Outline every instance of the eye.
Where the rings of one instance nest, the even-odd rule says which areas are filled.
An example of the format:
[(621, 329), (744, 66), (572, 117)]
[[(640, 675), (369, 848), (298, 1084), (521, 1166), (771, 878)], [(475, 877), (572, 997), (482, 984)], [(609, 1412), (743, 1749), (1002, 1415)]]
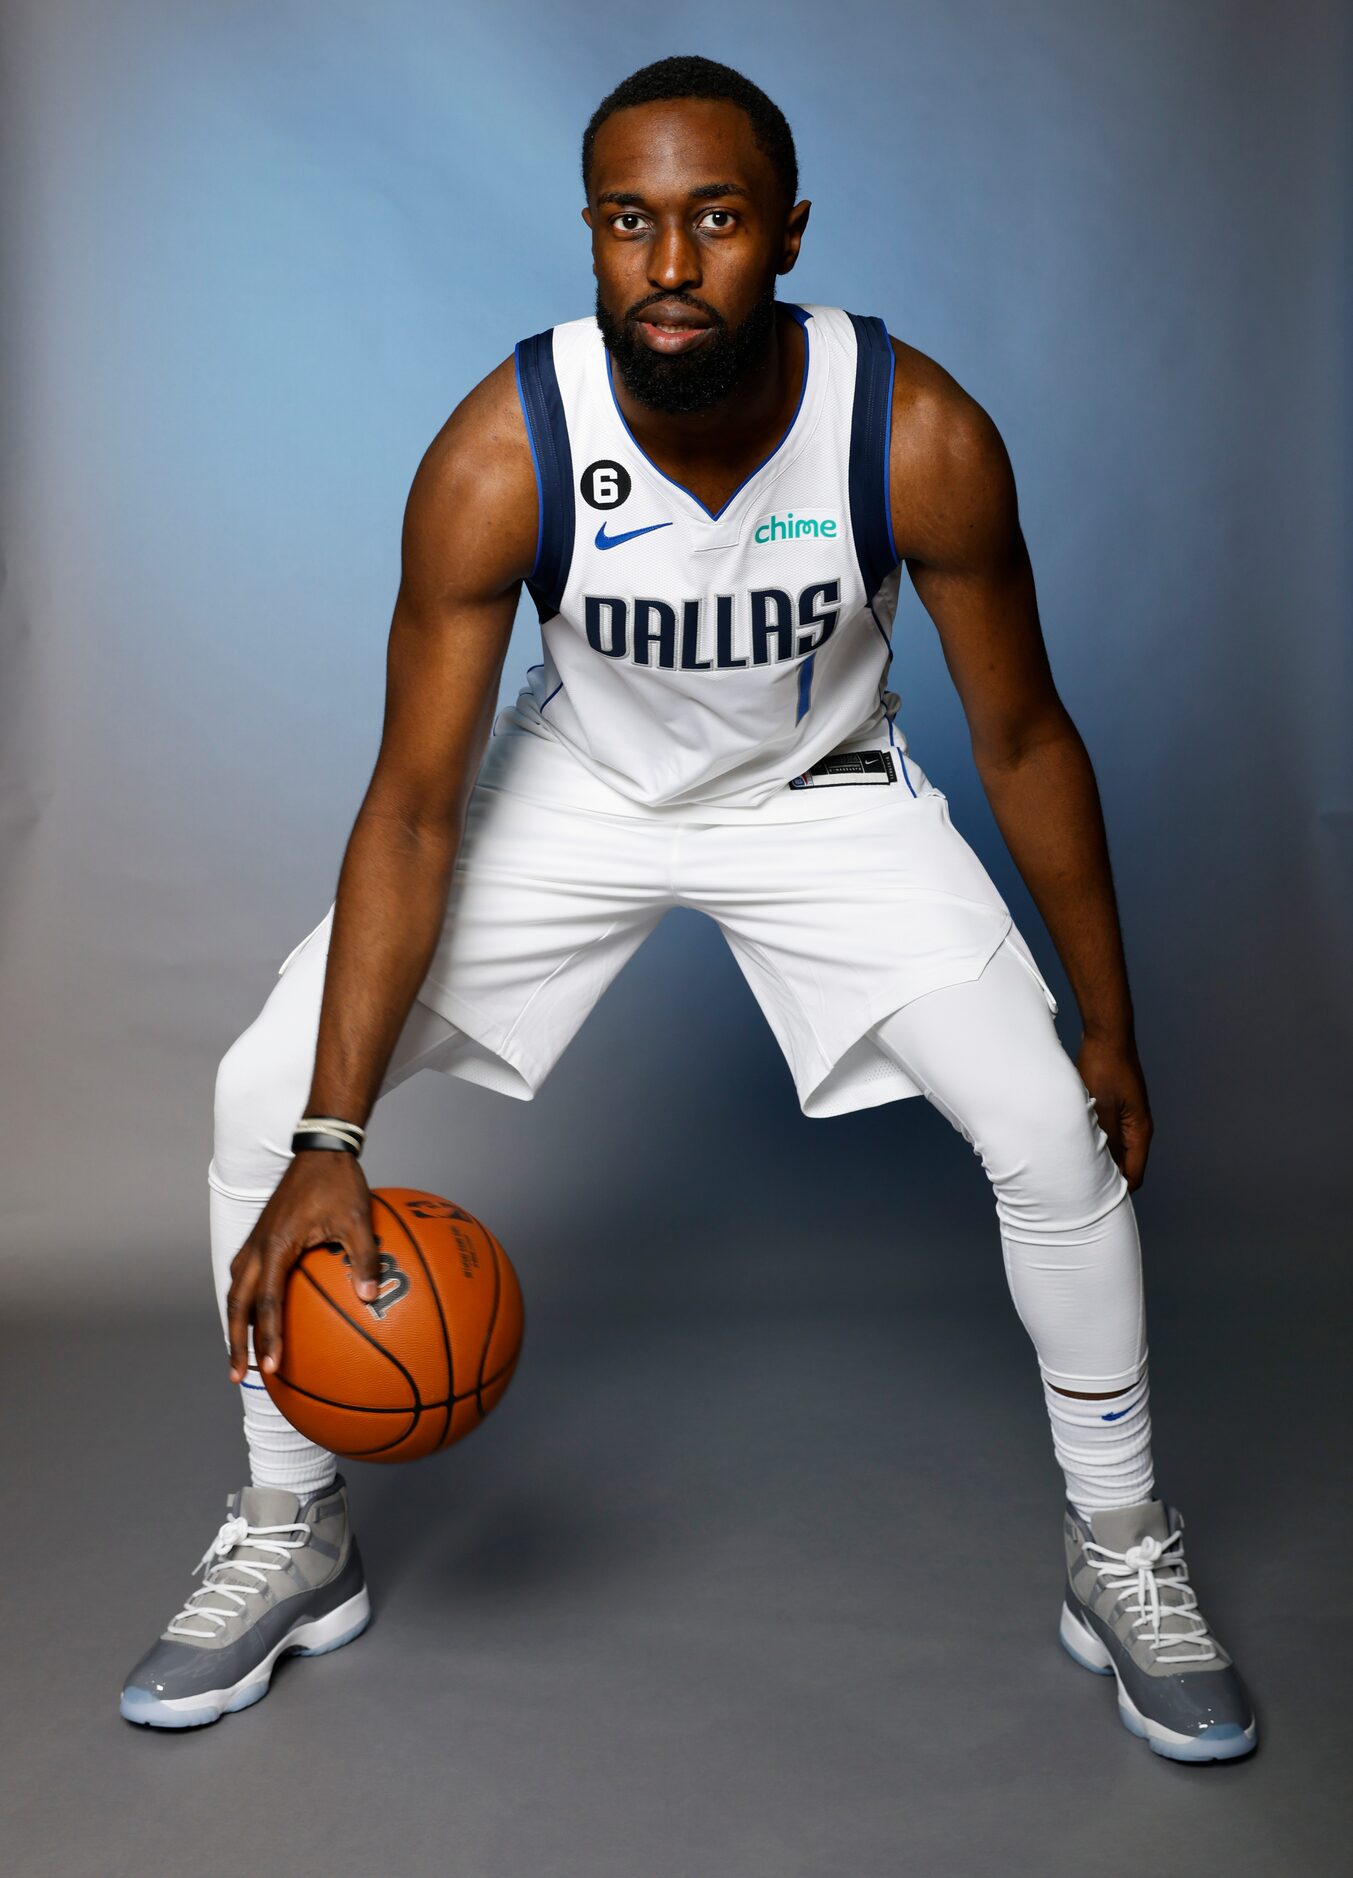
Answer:
[(627, 235), (638, 233), (644, 224), (645, 218), (637, 211), (625, 211), (612, 218), (611, 225), (616, 232)]
[(705, 212), (701, 219), (702, 223), (712, 228), (714, 232), (723, 232), (734, 227), (735, 218), (731, 211), (721, 208), (711, 208)]

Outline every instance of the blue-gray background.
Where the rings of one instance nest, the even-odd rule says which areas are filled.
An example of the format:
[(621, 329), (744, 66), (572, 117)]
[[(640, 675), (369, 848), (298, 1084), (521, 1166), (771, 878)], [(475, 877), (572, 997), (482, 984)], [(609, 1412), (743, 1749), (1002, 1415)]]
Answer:
[[(418, 458), (454, 403), (525, 334), (588, 310), (592, 290), (575, 155), (582, 123), (609, 85), (649, 57), (696, 48), (745, 67), (788, 111), (815, 213), (791, 294), (875, 313), (946, 366), (992, 412), (1012, 452), (1056, 675), (1098, 765), (1159, 1134), (1140, 1208), (1161, 1317), (1226, 1275), (1262, 1295), (1341, 1276), (1334, 1243), (1347, 1176), (1349, 857), (1349, 27), (1336, 5), (866, 4), (684, 7), (674, 27), (627, 5), (232, 4), (10, 0), (4, 104), (3, 831), (4, 1288), (22, 1304), (206, 1299), (204, 1186), (214, 1064), (266, 995), (279, 959), (322, 913), (375, 750), (402, 506)], [(712, 926), (673, 915), (609, 995), (532, 1106), (425, 1075), (389, 1099), (373, 1131), (372, 1176), (447, 1189), (494, 1220), (540, 1307), (597, 1308), (622, 1297), (812, 1298), (818, 1288), (1001, 1292), (985, 1183), (963, 1144), (917, 1101), (830, 1124), (803, 1120), (773, 1042)], [(1054, 956), (986, 811), (930, 624), (908, 589), (893, 668), (910, 737), (1064, 995)], [(529, 607), (513, 640), (506, 691), (537, 654)]]

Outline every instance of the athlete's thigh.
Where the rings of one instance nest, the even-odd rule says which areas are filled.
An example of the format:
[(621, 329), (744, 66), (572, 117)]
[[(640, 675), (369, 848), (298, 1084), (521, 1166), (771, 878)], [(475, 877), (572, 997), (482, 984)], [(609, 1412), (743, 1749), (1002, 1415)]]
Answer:
[(619, 969), (672, 903), (667, 863), (668, 831), (637, 818), (596, 814), (480, 784), (472, 794), (440, 939), (420, 994), (424, 1001), (516, 1066), (533, 1089)]
[[(258, 1015), (226, 1052), (218, 1070), (216, 1085), (217, 1155), (242, 1134), (262, 1143), (275, 1155), (290, 1154), (290, 1135), (306, 1101), (313, 1075), (333, 916), (333, 907), (286, 957)], [(453, 1048), (458, 1034), (446, 1018), (416, 999), (400, 1032), (381, 1086), (382, 1094), (422, 1067), (437, 1067), (441, 1055)]]
[(832, 817), (694, 831), (683, 849), (683, 884), (690, 902), (716, 919), (788, 1059), (804, 1113), (827, 1115), (918, 1091), (870, 1039), (875, 1024), (929, 992), (976, 977), (1010, 928), (1010, 913), (977, 856), (953, 827), (944, 795), (927, 788), (916, 797), (894, 787), (866, 808)]

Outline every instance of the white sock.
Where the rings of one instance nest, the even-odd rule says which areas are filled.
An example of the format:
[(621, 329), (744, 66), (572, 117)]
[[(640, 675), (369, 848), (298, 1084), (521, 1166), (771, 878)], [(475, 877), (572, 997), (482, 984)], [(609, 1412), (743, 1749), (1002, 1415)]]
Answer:
[[(255, 1366), (251, 1331), (248, 1346), (249, 1368), (245, 1382), (239, 1386), (252, 1485), (283, 1488), (301, 1494), (327, 1486), (336, 1474), (335, 1456), (297, 1432), (274, 1405)], [(209, 1210), (213, 1265), (223, 1330), (226, 1318), (225, 1296), (230, 1282), (230, 1265), (239, 1247), (245, 1242), (270, 1196), (268, 1191), (242, 1189), (224, 1182), (214, 1161), (208, 1170)]]
[(245, 1382), (239, 1385), (252, 1484), (257, 1487), (283, 1488), (303, 1498), (331, 1484), (336, 1474), (335, 1456), (296, 1431), (273, 1403), (252, 1361)]
[(1153, 1497), (1154, 1483), (1151, 1449), (1148, 1376), (1145, 1371), (1131, 1388), (1111, 1397), (1088, 1399), (1060, 1394), (1043, 1378), (1055, 1454), (1065, 1474), (1067, 1499), (1083, 1518), (1097, 1511), (1140, 1505)]

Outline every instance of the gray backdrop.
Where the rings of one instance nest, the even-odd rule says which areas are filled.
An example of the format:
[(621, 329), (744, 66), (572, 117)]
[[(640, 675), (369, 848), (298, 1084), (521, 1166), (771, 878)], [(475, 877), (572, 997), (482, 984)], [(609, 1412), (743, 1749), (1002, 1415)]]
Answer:
[[(253, 1844), (334, 1875), (393, 1856), (373, 1820), (403, 1819), (401, 1872), (804, 1875), (1084, 1871), (1112, 1843), (1125, 1869), (1179, 1870), (1192, 1831), (1232, 1873), (1340, 1870), (1343, 1717), (1332, 1659), (1351, 1539), (1340, 1496), (1350, 1072), (1350, 25), (1339, 5), (987, 0), (689, 5), (531, 4), (9, 0), (4, 21), (0, 675), (0, 1288), (11, 1324), (9, 1525), (27, 1541), (4, 1605), (24, 1646), (5, 1712), (28, 1872), (224, 1870), (247, 1802)], [(674, 914), (621, 977), (532, 1105), (425, 1075), (381, 1105), (368, 1158), (373, 1178), (447, 1190), (492, 1221), (523, 1275), (531, 1356), (494, 1423), (454, 1457), (358, 1482), (381, 1619), (371, 1642), (286, 1677), (264, 1708), (180, 1752), (115, 1722), (117, 1680), (179, 1596), (240, 1460), (208, 1287), (205, 1188), (214, 1066), (325, 905), (376, 747), (384, 650), (408, 480), (451, 406), (522, 337), (592, 304), (576, 144), (598, 97), (638, 63), (689, 49), (741, 64), (790, 114), (815, 215), (790, 293), (875, 314), (940, 361), (992, 412), (1013, 454), (1055, 672), (1098, 765), (1159, 1132), (1139, 1208), (1149, 1272), (1159, 1452), (1211, 1548), (1210, 1606), (1243, 1642), (1270, 1736), (1254, 1767), (1201, 1788), (1119, 1735), (1106, 1694), (1055, 1651), (1057, 1490), (1029, 1351), (1007, 1307), (986, 1183), (965, 1144), (919, 1101), (821, 1123), (799, 1116), (787, 1070), (714, 928)], [(892, 670), (913, 747), (997, 879), (1078, 1029), (1064, 980), (986, 811), (931, 627), (909, 595)], [(504, 689), (537, 655), (523, 617)]]

